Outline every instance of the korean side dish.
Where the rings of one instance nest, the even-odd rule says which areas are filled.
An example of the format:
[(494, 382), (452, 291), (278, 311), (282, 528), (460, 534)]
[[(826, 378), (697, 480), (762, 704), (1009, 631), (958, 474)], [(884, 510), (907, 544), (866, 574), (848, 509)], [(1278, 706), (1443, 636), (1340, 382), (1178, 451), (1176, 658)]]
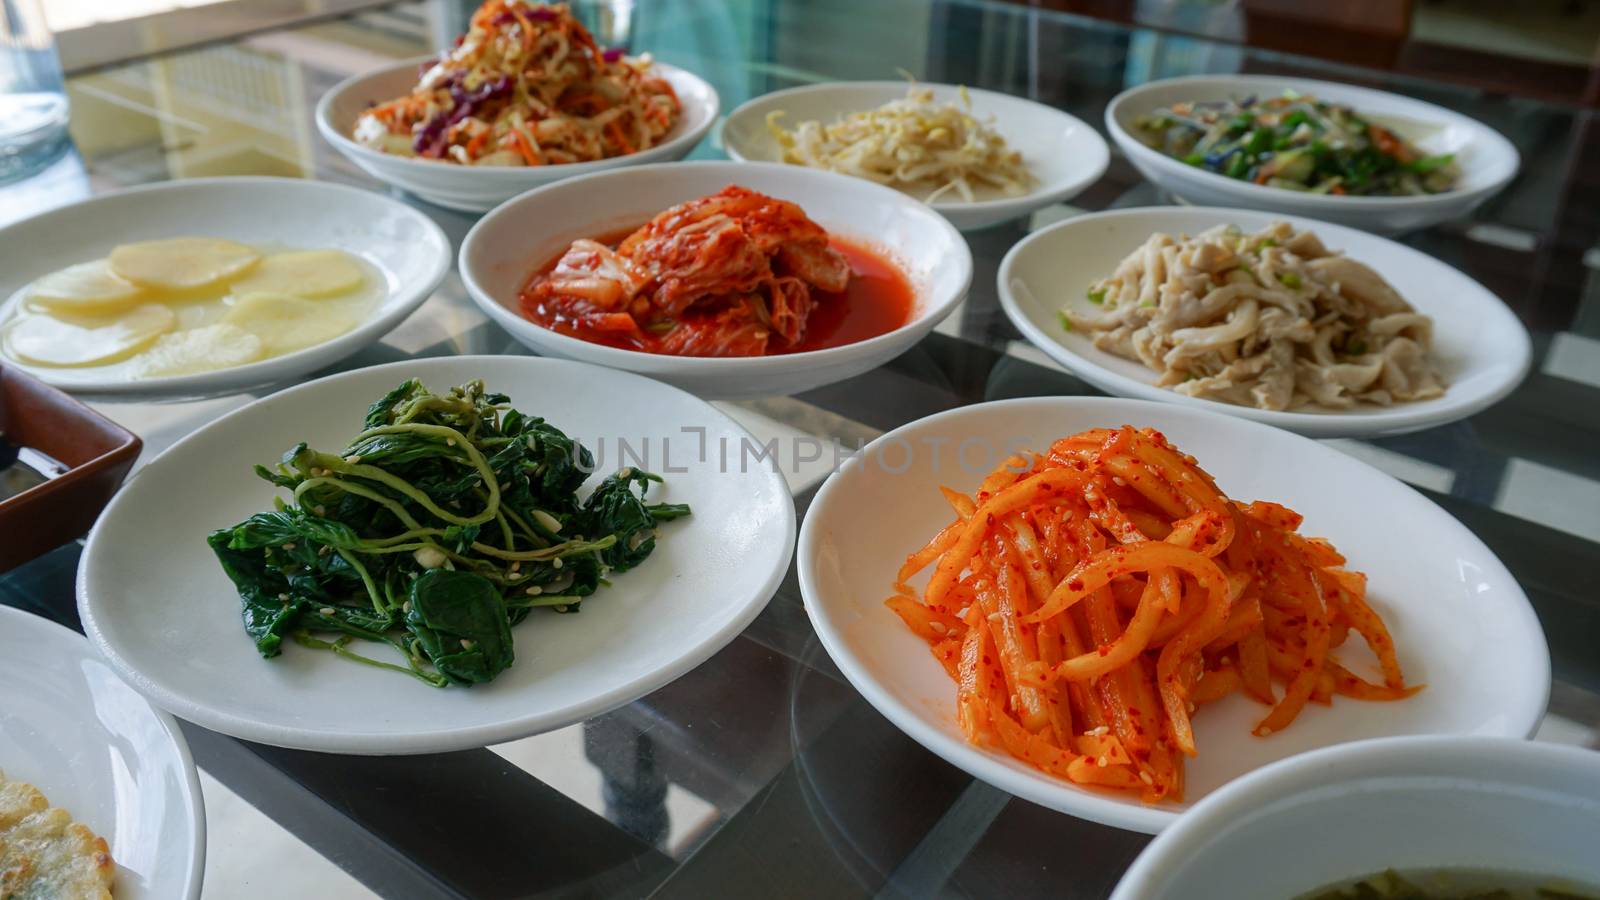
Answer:
[(1307, 893), (1295, 900), (1600, 900), (1600, 894), (1591, 889), (1573, 887), (1556, 880), (1526, 874), (1451, 868), (1401, 873), (1391, 869), (1380, 873)]
[[(278, 657), (285, 639), (362, 663), (406, 673), (432, 686), (489, 682), (514, 662), (512, 629), (538, 608), (576, 614), (589, 595), (652, 555), (659, 524), (690, 514), (686, 505), (648, 502), (644, 495), (660, 477), (627, 467), (601, 480), (586, 497), (578, 493), (595, 466), (590, 452), (548, 421), (511, 409), (508, 398), (475, 381), (436, 395), (413, 378), (373, 403), (353, 440), (336, 454), (296, 444), (275, 468), (256, 466), (256, 475), (289, 492), (290, 499), (206, 538), (239, 593), (245, 630), (262, 657)], [(388, 645), (381, 658), (356, 650), (363, 644)]]
[(1295, 93), (1277, 97), (1179, 103), (1137, 118), (1134, 132), (1150, 147), (1195, 167), (1227, 177), (1273, 187), (1317, 193), (1358, 196), (1416, 196), (1451, 191), (1460, 176), (1453, 154), (1429, 154), (1384, 126), (1346, 106)]
[[(1067, 782), (1136, 794), (1146, 802), (1183, 799), (1185, 759), (1199, 752), (1190, 721), (1222, 697), (1239, 693), (1265, 708), (1252, 733), (1262, 738), (1290, 727), (1308, 706), (1343, 699), (1400, 700), (1421, 689), (1405, 682), (1391, 635), (1367, 599), (1367, 582), (1327, 540), (1300, 534), (1301, 515), (1270, 501), (1241, 502), (1225, 496), (1199, 464), (1152, 430), (1125, 426), (1064, 436), (1042, 454), (1019, 455), (1003, 463), (970, 495), (943, 486), (955, 518), (905, 561), (887, 604), (929, 646), (954, 683), (959, 727), (972, 744), (995, 748)], [(1334, 655), (1353, 637), (1359, 637), (1379, 663), (1378, 680), (1363, 678)], [(907, 582), (930, 565), (934, 568), (920, 597)]]
[(1088, 333), (1097, 348), (1140, 363), (1159, 374), (1156, 384), (1186, 395), (1267, 410), (1285, 410), (1305, 406), (1347, 410), (1358, 403), (1388, 405), (1440, 397), (1446, 389), (1430, 356), (1433, 325), (1371, 268), (1323, 245), (1314, 233), (1278, 223), (1248, 234), (1233, 226), (1219, 226), (1191, 237), (1156, 233), (1124, 259), (1112, 274), (1088, 286), (1086, 307), (1070, 302), (1060, 312), (1063, 327)]
[(0, 771), (0, 900), (110, 900), (116, 869), (106, 841), (59, 807), (52, 807), (46, 797), (33, 785), (8, 779)]
[(879, 183), (924, 192), (924, 201), (931, 203), (953, 192), (969, 203), (978, 198), (975, 189), (992, 188), (1012, 197), (1025, 193), (1036, 181), (1021, 157), (991, 125), (973, 116), (966, 88), (961, 88), (961, 102), (937, 102), (931, 89), (912, 85), (903, 99), (891, 101), (876, 108), (848, 114), (836, 122), (802, 121), (791, 130), (782, 126), (783, 111), (769, 113), (766, 126), (781, 149), (781, 161), (852, 175)]
[(353, 136), (360, 143), (379, 152), (470, 166), (535, 166), (593, 161), (629, 155), (657, 146), (680, 118), (681, 104), (670, 83), (653, 71), (649, 59), (627, 59), (619, 49), (602, 49), (565, 4), (544, 4), (513, 0), (488, 0), (472, 15), (468, 32), (432, 66), (425, 70), (411, 93), (375, 106), (358, 117)]
[(18, 311), (0, 328), (0, 349), (13, 360), (37, 367), (94, 371), (110, 379), (134, 380), (196, 374), (248, 364), (325, 343), (357, 327), (383, 297), (385, 281), (364, 261), (337, 249), (270, 250), (214, 238), (186, 237), (125, 244), (114, 248), (108, 257), (78, 264), (44, 276), (22, 289)]
[(731, 185), (717, 193), (668, 208), (634, 231), (578, 241), (532, 274), (519, 296), (523, 315), (539, 325), (579, 339), (637, 351), (684, 356), (735, 357), (781, 354), (853, 343), (894, 330), (909, 320), (914, 296), (904, 272), (872, 248), (827, 233), (796, 204)]

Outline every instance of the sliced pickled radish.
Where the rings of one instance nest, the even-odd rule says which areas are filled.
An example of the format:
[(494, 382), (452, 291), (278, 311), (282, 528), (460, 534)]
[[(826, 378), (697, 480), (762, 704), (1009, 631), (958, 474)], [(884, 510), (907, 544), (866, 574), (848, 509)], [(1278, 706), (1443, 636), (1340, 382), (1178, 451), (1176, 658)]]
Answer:
[(261, 359), (265, 354), (262, 342), (257, 336), (234, 325), (220, 323), (162, 335), (138, 361), (140, 377), (166, 377), (199, 373), (240, 366)]
[(114, 247), (109, 259), (111, 270), (119, 276), (140, 285), (183, 291), (205, 287), (241, 274), (259, 261), (260, 255), (250, 247), (227, 240), (189, 237), (140, 242)]
[(51, 310), (100, 314), (118, 312), (138, 305), (147, 293), (147, 289), (118, 276), (110, 269), (108, 260), (102, 259), (75, 265), (49, 274), (37, 280), (27, 288), (27, 297), (37, 305)]
[(123, 360), (141, 351), (174, 327), (177, 318), (167, 306), (146, 303), (118, 316), (98, 316), (31, 314), (15, 320), (5, 331), (5, 344), (11, 354), (24, 362), (53, 367), (78, 367), (107, 364)]
[(356, 323), (354, 318), (326, 304), (282, 293), (259, 292), (241, 295), (222, 320), (252, 333), (260, 338), (268, 355), (277, 355), (324, 343), (352, 329)]
[(231, 286), (235, 294), (274, 292), (309, 298), (326, 297), (349, 292), (359, 288), (366, 281), (366, 275), (359, 263), (350, 255), (340, 250), (328, 249), (284, 253), (267, 256)]

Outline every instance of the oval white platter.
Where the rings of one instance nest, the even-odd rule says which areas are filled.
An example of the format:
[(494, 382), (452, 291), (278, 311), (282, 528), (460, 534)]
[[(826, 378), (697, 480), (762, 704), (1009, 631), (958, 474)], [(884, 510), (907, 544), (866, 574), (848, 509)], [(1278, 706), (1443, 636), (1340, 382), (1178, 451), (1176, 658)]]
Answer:
[[(639, 376), (566, 361), (513, 356), (466, 356), (415, 360), (347, 372), (279, 392), (221, 418), (178, 443), (136, 473), (113, 500), (91, 534), (79, 573), (78, 600), (87, 635), (120, 674), (158, 705), (188, 720), (236, 737), (279, 746), (358, 754), (420, 753), (479, 747), (569, 725), (632, 701), (696, 666), (735, 637), (764, 608), (789, 565), (796, 530), (792, 499), (783, 477), (768, 464), (739, 462), (748, 433), (702, 400)], [(663, 525), (654, 554), (584, 603), (581, 615), (534, 614), (512, 630), (517, 661), (493, 681), (469, 688), (433, 689), (405, 675), (350, 663), (331, 654), (288, 645), (280, 658), (262, 659), (241, 627), (239, 597), (205, 542), (206, 534), (269, 508), (278, 491), (250, 471), (300, 441), (336, 451), (358, 431), (368, 405), (411, 376), (438, 391), (479, 378), (526, 414), (542, 416), (595, 452), (597, 476), (631, 464), (661, 473), (667, 482), (653, 498), (690, 504), (692, 515)], [(618, 441), (627, 441), (633, 456), (623, 456)]]
[[(824, 647), (853, 685), (886, 717), (923, 746), (977, 778), (1037, 804), (1119, 828), (1154, 833), (1224, 784), (1274, 760), (1335, 743), (1402, 734), (1529, 736), (1544, 715), (1550, 686), (1550, 662), (1543, 632), (1522, 590), (1493, 553), (1452, 516), (1396, 480), (1338, 451), (1286, 431), (1201, 410), (1134, 400), (1071, 397), (998, 401), (959, 408), (910, 423), (879, 438), (825, 482), (807, 511), (796, 557), (805, 606)], [(1369, 599), (1391, 629), (1407, 679), (1428, 687), (1404, 702), (1374, 703), (1336, 698), (1331, 707), (1309, 706), (1290, 727), (1265, 739), (1250, 734), (1266, 708), (1237, 694), (1206, 708), (1194, 721), (1199, 756), (1186, 762), (1186, 804), (1153, 804), (1060, 781), (1005, 754), (967, 744), (956, 722), (955, 685), (923, 642), (883, 605), (900, 564), (950, 520), (939, 485), (969, 492), (1016, 447), (1046, 449), (1053, 440), (1093, 427), (1122, 426), (1155, 427), (1215, 477), (1220, 488), (1236, 500), (1265, 499), (1285, 504), (1306, 516), (1301, 533), (1327, 538), (1371, 579)], [(1360, 655), (1341, 656), (1364, 672)]]
[(449, 273), (453, 250), (442, 230), (424, 213), (382, 194), (327, 182), (287, 178), (230, 176), (157, 183), (100, 195), (0, 228), (0, 298), (0, 326), (18, 312), (26, 284), (52, 271), (106, 256), (119, 244), (173, 237), (223, 238), (275, 250), (336, 248), (357, 256), (382, 278), (380, 301), (354, 329), (316, 346), (239, 366), (194, 374), (140, 379), (114, 378), (99, 369), (46, 367), (4, 359), (53, 386), (78, 393), (189, 396), (221, 394), (280, 382), (329, 366), (384, 336), (425, 302)]
[[(1468, 276), (1432, 257), (1386, 238), (1329, 223), (1249, 210), (1191, 207), (1149, 207), (1088, 214), (1068, 219), (1031, 235), (1008, 251), (997, 273), (998, 291), (1006, 314), (1029, 341), (1067, 369), (1100, 389), (1116, 395), (1198, 407), (1270, 424), (1313, 437), (1359, 437), (1397, 434), (1445, 424), (1480, 412), (1514, 391), (1529, 369), (1532, 343), (1526, 328), (1500, 299)], [(1188, 396), (1156, 385), (1158, 373), (1137, 362), (1097, 349), (1088, 335), (1063, 329), (1057, 312), (1066, 304), (1090, 312), (1085, 290), (1097, 279), (1108, 275), (1154, 232), (1196, 234), (1218, 224), (1235, 224), (1249, 233), (1279, 220), (1316, 233), (1326, 246), (1372, 267), (1420, 312), (1434, 319), (1433, 358), (1447, 387), (1441, 397), (1383, 407), (1365, 403), (1343, 410), (1304, 407), (1283, 411), (1265, 410)]]

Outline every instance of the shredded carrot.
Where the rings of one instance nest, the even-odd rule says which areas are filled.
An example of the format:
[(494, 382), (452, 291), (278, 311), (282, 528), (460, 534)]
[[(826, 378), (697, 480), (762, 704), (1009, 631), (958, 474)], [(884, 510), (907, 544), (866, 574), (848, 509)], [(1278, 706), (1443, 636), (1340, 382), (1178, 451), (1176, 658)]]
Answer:
[[(1374, 701), (1402, 700), (1421, 688), (1404, 684), (1393, 640), (1366, 598), (1367, 584), (1328, 541), (1300, 535), (1301, 515), (1269, 501), (1242, 504), (1225, 497), (1211, 477), (1156, 432), (1125, 427), (1087, 432), (1057, 441), (1046, 456), (1016, 457), (994, 470), (971, 496), (941, 487), (957, 516), (900, 567), (888, 605), (930, 648), (957, 685), (958, 720), (969, 742), (1002, 751), (1070, 783), (1131, 792), (1147, 802), (1183, 799), (1186, 759), (1198, 753), (1191, 721), (1201, 708), (1240, 695), (1270, 708), (1254, 730), (1263, 738), (1291, 726), (1308, 704), (1330, 704), (1340, 697)], [(1334, 659), (1333, 649), (1357, 634), (1381, 661), (1383, 683), (1365, 681)], [(913, 576), (933, 568), (920, 598), (905, 590)]]

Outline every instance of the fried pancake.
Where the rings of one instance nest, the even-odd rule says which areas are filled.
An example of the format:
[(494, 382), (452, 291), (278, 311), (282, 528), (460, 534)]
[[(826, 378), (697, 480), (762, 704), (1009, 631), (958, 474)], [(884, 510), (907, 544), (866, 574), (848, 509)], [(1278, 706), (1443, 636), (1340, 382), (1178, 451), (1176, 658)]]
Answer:
[(28, 783), (7, 780), (0, 771), (0, 900), (109, 900), (115, 869), (106, 841), (92, 833), (86, 826), (74, 822), (67, 811), (51, 807), (43, 794)]

